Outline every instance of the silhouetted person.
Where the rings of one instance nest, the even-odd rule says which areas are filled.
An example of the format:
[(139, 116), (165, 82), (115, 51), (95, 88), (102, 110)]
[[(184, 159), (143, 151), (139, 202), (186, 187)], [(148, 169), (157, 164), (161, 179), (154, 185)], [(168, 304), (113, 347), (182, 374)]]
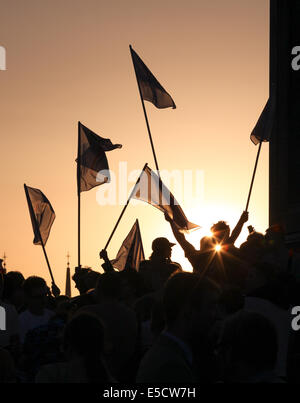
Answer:
[(244, 307), (245, 301), (245, 297), (240, 289), (236, 287), (231, 286), (227, 286), (222, 289), (222, 290), (219, 301), (219, 309), (221, 316), (225, 318), (243, 309)]
[[(145, 284), (143, 277), (137, 270), (130, 265), (131, 261), (130, 257), (128, 255), (125, 265), (124, 269), (119, 272), (121, 277), (122, 283), (122, 291), (121, 300), (128, 306), (133, 308), (135, 303), (137, 299), (151, 291)], [(100, 258), (104, 260), (102, 267), (105, 273), (113, 272), (117, 272), (112, 265), (108, 257), (106, 250), (100, 250)]]
[(16, 271), (7, 272), (4, 278), (3, 301), (14, 305), (19, 313), (24, 304), (24, 295), (23, 284), (25, 280), (24, 276), (20, 272)]
[(19, 339), (19, 328), (18, 313), (13, 305), (3, 301), (4, 277), (0, 270), (0, 305), (1, 309), (4, 309), (5, 313), (5, 318), (4, 323), (5, 331), (3, 327), (2, 329), (3, 323), (1, 320), (0, 337), (0, 347), (3, 347), (15, 350), (18, 349)]
[(270, 321), (260, 314), (251, 312), (241, 311), (226, 320), (220, 346), (219, 355), (223, 363), (224, 373), (224, 381), (230, 383), (273, 383), (282, 382), (275, 372), (275, 367), (277, 356), (277, 337), (275, 328)]
[(192, 344), (196, 338), (200, 343), (205, 337), (215, 322), (217, 315), (217, 302), (219, 294), (219, 289), (213, 282), (205, 278), (201, 280), (198, 275), (191, 273), (176, 273), (167, 282), (164, 289), (163, 303), (166, 327), (149, 351), (146, 353), (141, 362), (136, 379), (138, 383), (169, 383), (167, 382), (187, 383), (196, 381), (193, 371), (193, 359)]
[(76, 266), (74, 276), (73, 274), (72, 279), (75, 283), (75, 288), (77, 288), (80, 294), (80, 295), (86, 293), (89, 289), (88, 285), (86, 284), (84, 280), (87, 275), (91, 270), (90, 268), (79, 268), (77, 267)]
[(36, 380), (37, 383), (105, 383), (114, 381), (110, 375), (103, 357), (104, 347), (104, 327), (98, 318), (92, 315), (85, 313), (81, 313), (74, 316), (71, 321), (67, 324), (64, 334), (63, 346), (67, 360), (67, 362), (47, 365), (43, 367), (37, 375)]
[(201, 238), (200, 243), (200, 251), (203, 252), (210, 252), (215, 249), (215, 242), (213, 238), (208, 236), (205, 236)]
[(94, 314), (101, 320), (105, 327), (106, 344), (108, 348), (105, 354), (109, 368), (113, 376), (118, 380), (122, 380), (127, 381), (126, 377), (130, 377), (130, 371), (131, 361), (134, 356), (137, 338), (137, 322), (135, 312), (120, 302), (122, 294), (122, 280), (121, 273), (115, 272), (101, 274), (96, 289), (96, 302), (95, 304), (82, 307), (80, 311)]
[(246, 260), (247, 262), (251, 264), (255, 264), (262, 260), (266, 252), (266, 241), (264, 235), (255, 231), (248, 235), (247, 240), (247, 241), (240, 245), (240, 251), (242, 259)]
[(75, 273), (72, 278), (76, 285), (76, 288), (80, 291), (80, 295), (72, 298), (71, 301), (77, 308), (95, 303), (95, 294), (94, 289), (96, 288), (98, 280), (102, 274), (89, 268), (80, 268), (79, 270), (77, 267)]
[(265, 238), (267, 251), (263, 259), (268, 262), (278, 266), (281, 272), (294, 275), (298, 280), (300, 277), (300, 257), (299, 253), (291, 253), (286, 245), (285, 236), (285, 231), (282, 225), (276, 224), (266, 230)]
[(271, 294), (273, 290), (272, 285), (276, 283), (276, 279), (278, 274), (278, 270), (279, 270), (278, 266), (267, 262), (258, 262), (257, 264), (253, 265), (249, 271), (245, 285), (245, 290), (247, 295), (264, 298), (265, 299), (272, 299)]
[(172, 248), (175, 244), (169, 242), (167, 238), (162, 237), (154, 239), (152, 243), (152, 253), (149, 260), (142, 261), (139, 266), (139, 270), (144, 280), (145, 284), (150, 290), (155, 291), (160, 290), (164, 285), (170, 275), (177, 271), (182, 271), (180, 264), (171, 261)]
[(276, 266), (266, 262), (259, 262), (252, 270), (247, 281), (248, 287), (248, 292), (245, 301), (245, 310), (260, 313), (270, 320), (274, 325), (277, 332), (278, 342), (278, 356), (276, 366), (277, 375), (284, 377), (286, 376), (286, 370), (288, 346), (291, 328), (291, 317), (286, 294), (286, 290), (287, 286), (285, 278), (281, 278), (282, 274), (278, 275)]
[(0, 348), (0, 384), (3, 383), (12, 383), (16, 382), (16, 373), (14, 361), (13, 359), (7, 350)]
[(23, 343), (27, 332), (30, 330), (40, 326), (46, 324), (54, 313), (46, 308), (47, 301), (48, 289), (47, 285), (44, 279), (36, 276), (31, 276), (25, 280), (23, 287), (25, 295), (25, 301), (27, 306), (26, 310), (19, 314), (19, 320), (21, 339)]
[(147, 294), (142, 297), (136, 300), (134, 307), (137, 317), (139, 325), (139, 350), (141, 356), (147, 351), (152, 344), (153, 340), (153, 335), (151, 329), (151, 322), (153, 309), (156, 301), (154, 294)]
[(216, 239), (217, 243), (221, 245), (234, 245), (234, 244), (241, 232), (243, 227), (244, 223), (248, 221), (249, 216), (248, 212), (244, 211), (241, 216), (238, 222), (233, 230), (231, 234), (230, 233), (230, 226), (223, 221), (220, 221), (215, 224), (211, 227), (212, 236)]

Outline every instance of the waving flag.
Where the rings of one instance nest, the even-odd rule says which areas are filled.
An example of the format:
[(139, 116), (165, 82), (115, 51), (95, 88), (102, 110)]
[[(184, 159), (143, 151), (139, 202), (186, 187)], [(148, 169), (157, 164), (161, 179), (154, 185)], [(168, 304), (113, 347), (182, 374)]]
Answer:
[(158, 108), (167, 108), (171, 107), (175, 110), (176, 106), (172, 98), (157, 80), (135, 51), (134, 51), (130, 45), (130, 49), (136, 75), (136, 76), (143, 100), (149, 101), (153, 104)]
[(55, 213), (49, 201), (43, 193), (38, 189), (33, 188), (29, 187), (24, 184), (24, 187), (28, 205), (32, 224), (34, 234), (34, 238), (33, 243), (36, 245), (42, 245), (41, 240), (45, 246), (50, 233), (50, 231), (55, 218)]
[(140, 180), (132, 197), (146, 202), (157, 208), (168, 215), (176, 225), (179, 231), (184, 232), (190, 232), (201, 227), (197, 225), (189, 222), (182, 209), (173, 195), (163, 183), (157, 174), (147, 166), (143, 171), (140, 177)]
[(130, 268), (134, 269), (138, 272), (140, 262), (145, 259), (139, 224), (138, 220), (136, 220), (133, 226), (127, 236), (123, 242), (121, 247), (118, 252), (115, 260), (111, 260), (112, 266), (122, 272), (125, 268)]
[(268, 142), (270, 139), (274, 121), (275, 109), (275, 102), (269, 98), (252, 132), (250, 137), (252, 142), (256, 145), (262, 142)]
[(109, 167), (105, 152), (123, 147), (119, 144), (112, 144), (111, 140), (99, 136), (83, 125), (79, 121), (78, 156), (76, 161), (78, 165), (77, 178), (78, 192), (88, 191), (94, 187), (106, 183), (110, 182)]

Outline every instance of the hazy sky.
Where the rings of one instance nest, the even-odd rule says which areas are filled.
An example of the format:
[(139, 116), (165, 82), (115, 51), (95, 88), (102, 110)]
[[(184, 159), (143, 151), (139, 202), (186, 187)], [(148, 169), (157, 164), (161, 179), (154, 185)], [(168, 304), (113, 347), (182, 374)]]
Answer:
[[(203, 195), (192, 201), (176, 193), (176, 186), (170, 186), (190, 220), (202, 226), (203, 230), (187, 236), (196, 246), (213, 222), (223, 219), (233, 226), (244, 209), (257, 149), (250, 141), (249, 136), (268, 97), (269, 49), (269, 12), (267, 0), (40, 0), (0, 0), (0, 45), (7, 49), (7, 70), (0, 73), (1, 160), (0, 254), (7, 253), (7, 268), (21, 271), (26, 277), (32, 274), (40, 275), (51, 283), (41, 248), (32, 244), (33, 235), (22, 183), (41, 189), (52, 203), (56, 216), (46, 248), (56, 281), (64, 293), (65, 282), (66, 254), (70, 250), (72, 271), (77, 262), (77, 206), (76, 183), (77, 123), (78, 119), (95, 132), (124, 146), (107, 154), (111, 169), (118, 175), (119, 161), (128, 161), (128, 171), (142, 168), (145, 162), (155, 168), (128, 47), (130, 43), (175, 101), (177, 109), (157, 110), (150, 102), (146, 104), (160, 169), (203, 171)], [(123, 206), (100, 206), (95, 199), (98, 192), (105, 192), (105, 185), (82, 193), (82, 264), (100, 269), (98, 254), (105, 244)], [(161, 212), (146, 204), (129, 207), (107, 251), (112, 259), (135, 220), (139, 218), (146, 257), (151, 253), (151, 241), (159, 235), (174, 239)], [(264, 143), (249, 209), (251, 225), (263, 233), (268, 224), (268, 145)], [(173, 256), (186, 270), (191, 267), (179, 247), (175, 245)], [(247, 227), (238, 241), (246, 239)], [(128, 182), (128, 193), (134, 183)]]

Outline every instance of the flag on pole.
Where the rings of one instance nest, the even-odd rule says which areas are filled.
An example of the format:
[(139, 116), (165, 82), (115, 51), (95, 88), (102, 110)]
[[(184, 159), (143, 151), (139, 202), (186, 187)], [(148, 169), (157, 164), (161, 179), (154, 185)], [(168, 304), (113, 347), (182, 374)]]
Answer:
[(153, 104), (158, 108), (166, 108), (171, 107), (175, 110), (176, 106), (172, 98), (157, 80), (151, 72), (131, 46), (130, 45), (130, 49), (136, 75), (136, 76), (143, 100), (149, 101)]
[(34, 238), (33, 243), (36, 245), (46, 245), (50, 232), (53, 223), (55, 219), (55, 213), (49, 201), (45, 195), (38, 189), (32, 188), (24, 185), (32, 224), (34, 233)]
[(104, 183), (110, 182), (110, 177), (108, 163), (105, 152), (123, 147), (119, 144), (112, 144), (111, 140), (99, 136), (83, 125), (79, 122), (78, 156), (76, 162), (80, 164), (80, 169), (78, 173), (79, 176), (78, 181), (78, 189), (80, 192), (89, 190)]
[(197, 225), (189, 222), (182, 209), (173, 195), (163, 183), (160, 178), (150, 167), (147, 166), (142, 173), (139, 183), (132, 197), (146, 202), (157, 208), (168, 215), (174, 222), (180, 232), (190, 232), (190, 231), (201, 228)]
[(250, 136), (252, 142), (256, 145), (262, 142), (269, 142), (271, 135), (273, 126), (275, 114), (275, 102), (269, 98)]
[(138, 220), (136, 220), (133, 226), (125, 239), (122, 244), (119, 250), (115, 259), (111, 261), (112, 266), (117, 269), (122, 272), (125, 268), (129, 268), (134, 269), (138, 272), (140, 262), (145, 259), (139, 224)]

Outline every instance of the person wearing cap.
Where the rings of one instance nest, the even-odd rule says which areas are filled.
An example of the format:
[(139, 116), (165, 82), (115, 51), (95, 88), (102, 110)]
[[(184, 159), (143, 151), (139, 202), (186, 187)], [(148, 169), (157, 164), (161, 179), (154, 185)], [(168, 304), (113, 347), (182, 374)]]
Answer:
[(153, 291), (157, 291), (161, 289), (171, 274), (175, 273), (177, 271), (183, 271), (179, 263), (173, 262), (171, 261), (172, 247), (176, 244), (169, 242), (168, 238), (160, 237), (153, 240), (152, 245), (152, 253), (149, 259), (141, 262), (139, 267), (139, 271), (143, 277), (145, 283), (147, 287)]

